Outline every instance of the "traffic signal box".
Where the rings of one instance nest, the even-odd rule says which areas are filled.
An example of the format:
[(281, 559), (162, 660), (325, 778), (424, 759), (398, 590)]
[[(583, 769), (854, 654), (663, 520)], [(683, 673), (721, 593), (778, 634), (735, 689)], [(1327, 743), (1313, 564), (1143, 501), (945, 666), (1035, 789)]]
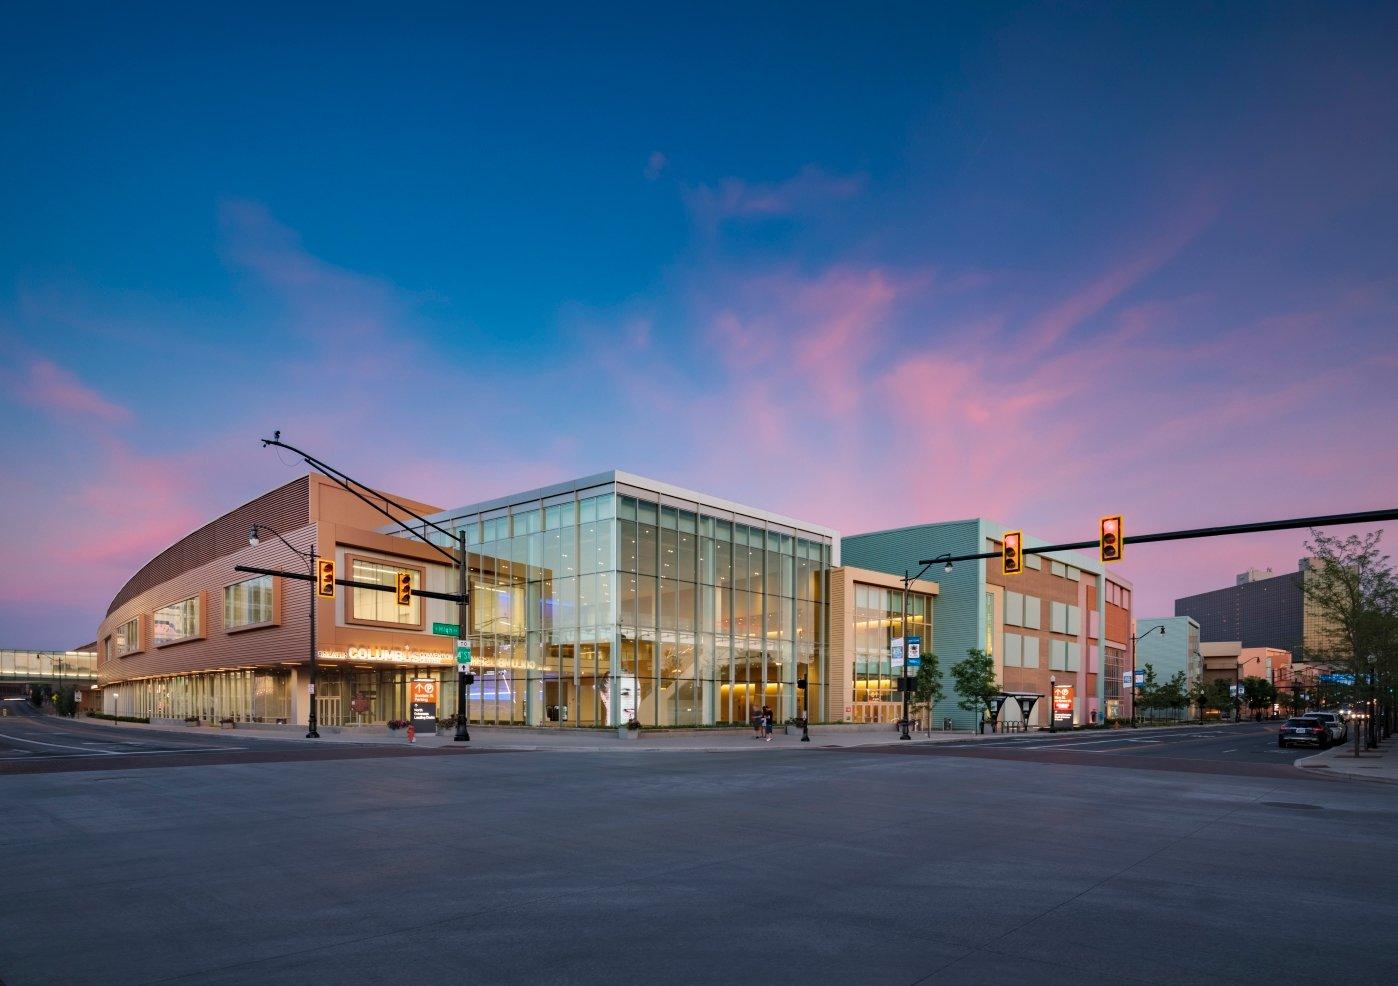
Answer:
[(317, 583), (316, 588), (318, 596), (324, 598), (333, 598), (335, 594), (335, 564), (333, 560), (322, 559), (317, 561)]
[(1123, 519), (1121, 515), (1114, 515), (1101, 518), (1100, 525), (1100, 560), (1105, 563), (1115, 562), (1121, 560), (1123, 553)]
[(402, 571), (396, 572), (396, 593), (397, 603), (400, 607), (410, 605), (412, 589), (412, 580), (410, 572)]
[(1023, 570), (1022, 532), (1018, 531), (1005, 532), (1002, 537), (1002, 566), (1003, 574), (1007, 576), (1020, 574)]

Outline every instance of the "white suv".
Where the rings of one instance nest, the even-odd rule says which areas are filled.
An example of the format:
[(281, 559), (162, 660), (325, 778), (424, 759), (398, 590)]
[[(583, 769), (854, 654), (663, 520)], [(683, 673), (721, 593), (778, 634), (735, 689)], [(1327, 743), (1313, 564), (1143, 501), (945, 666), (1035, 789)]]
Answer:
[(1318, 719), (1324, 722), (1329, 732), (1331, 740), (1335, 742), (1343, 742), (1347, 737), (1347, 724), (1336, 712), (1307, 712), (1306, 716)]

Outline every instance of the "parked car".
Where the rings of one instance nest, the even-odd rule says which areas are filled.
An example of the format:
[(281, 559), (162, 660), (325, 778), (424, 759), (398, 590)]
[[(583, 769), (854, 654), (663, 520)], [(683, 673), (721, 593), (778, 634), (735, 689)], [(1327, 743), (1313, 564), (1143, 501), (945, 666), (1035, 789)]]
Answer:
[(1305, 717), (1321, 719), (1326, 724), (1330, 732), (1330, 738), (1336, 742), (1344, 742), (1347, 737), (1348, 730), (1347, 723), (1337, 712), (1324, 711), (1326, 712), (1308, 712)]
[(1314, 745), (1322, 749), (1329, 745), (1329, 727), (1324, 721), (1318, 718), (1308, 715), (1289, 719), (1281, 727), (1278, 737), (1278, 745), (1283, 748), (1296, 744)]

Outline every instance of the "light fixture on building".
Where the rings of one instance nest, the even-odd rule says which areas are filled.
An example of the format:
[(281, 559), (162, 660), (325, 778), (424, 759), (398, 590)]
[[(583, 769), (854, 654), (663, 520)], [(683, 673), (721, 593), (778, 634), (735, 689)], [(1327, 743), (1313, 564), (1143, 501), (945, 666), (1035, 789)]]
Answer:
[(954, 568), (952, 561), (947, 561), (944, 567), (944, 571), (948, 573), (952, 572)]
[(257, 532), (257, 528), (255, 524), (250, 530), (248, 541), (250, 546), (258, 546), (260, 542)]

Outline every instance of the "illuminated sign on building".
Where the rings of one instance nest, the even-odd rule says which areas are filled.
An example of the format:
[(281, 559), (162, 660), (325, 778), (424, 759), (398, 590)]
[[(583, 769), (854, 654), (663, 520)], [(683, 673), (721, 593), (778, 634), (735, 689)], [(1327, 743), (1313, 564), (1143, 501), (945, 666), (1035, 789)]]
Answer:
[(351, 646), (342, 651), (332, 650), (318, 650), (318, 657), (322, 660), (346, 660), (362, 663), (404, 664), (428, 666), (442, 666), (454, 663), (454, 655), (449, 652), (421, 651), (399, 647), (359, 647)]

